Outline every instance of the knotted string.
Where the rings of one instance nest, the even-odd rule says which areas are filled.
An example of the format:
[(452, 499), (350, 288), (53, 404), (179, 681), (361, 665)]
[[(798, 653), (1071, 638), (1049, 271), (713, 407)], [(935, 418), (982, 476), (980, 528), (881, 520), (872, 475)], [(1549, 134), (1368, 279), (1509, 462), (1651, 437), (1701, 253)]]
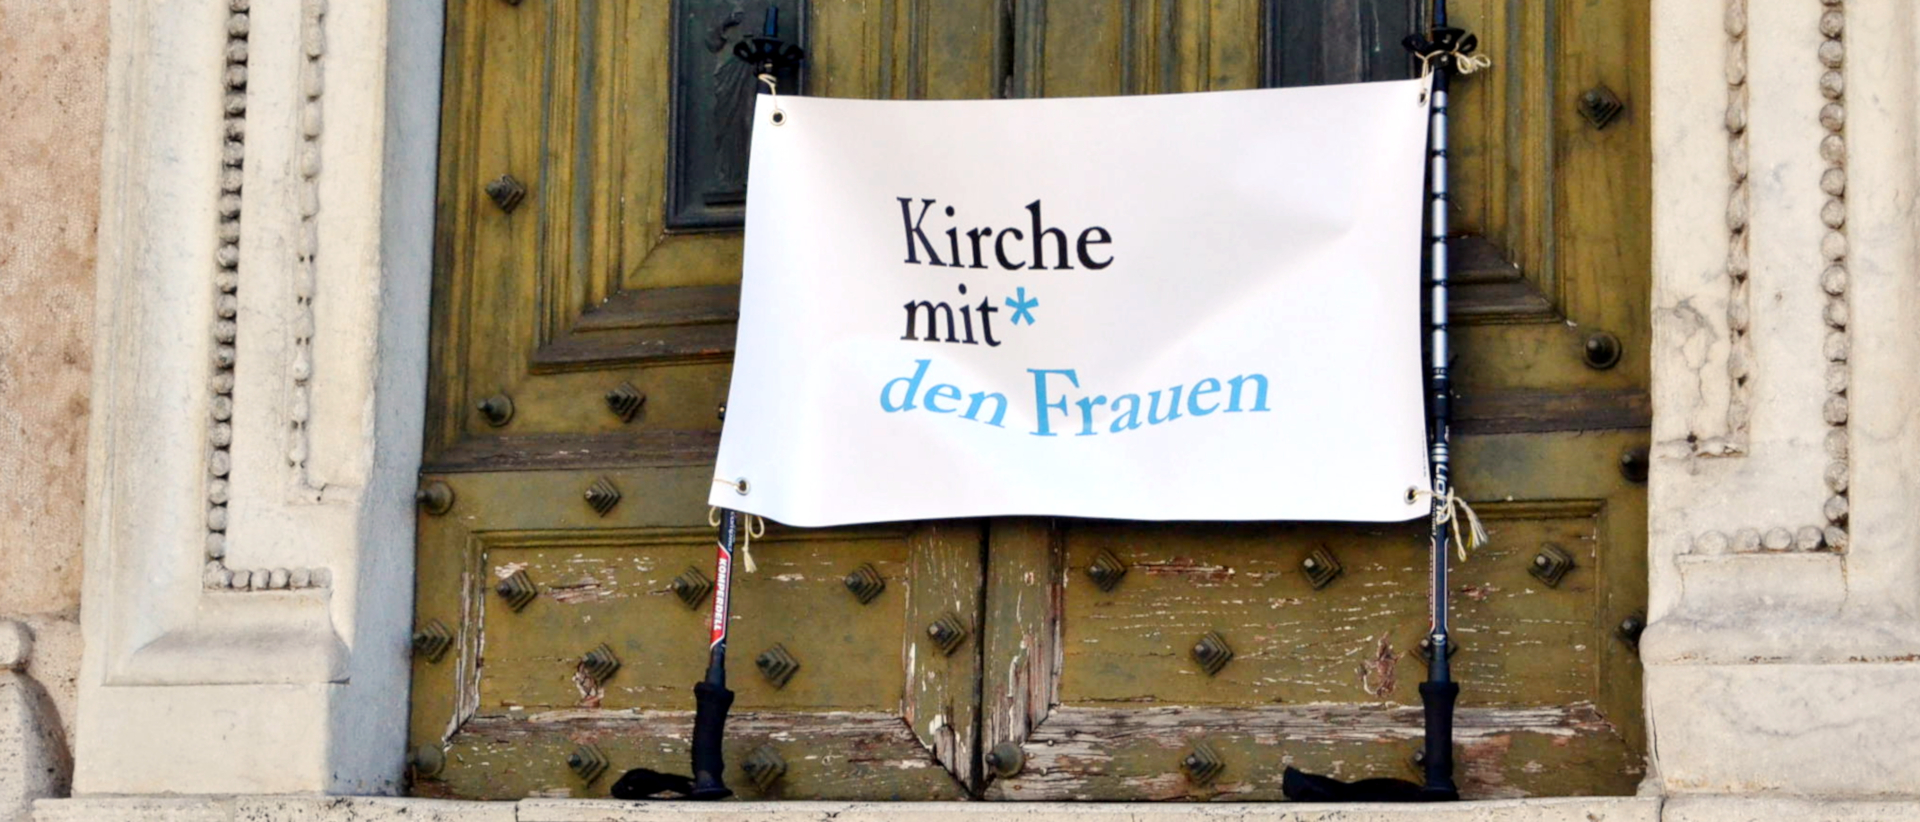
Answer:
[[(1476, 512), (1449, 487), (1444, 498), (1429, 490), (1412, 489), (1411, 497), (1416, 499), (1422, 497), (1440, 502), (1434, 517), (1434, 524), (1449, 528), (1460, 560), (1467, 561), (1467, 551), (1484, 545), (1489, 541), (1489, 536)], [(1463, 535), (1461, 525), (1463, 518), (1468, 525)]]
[(1423, 67), (1421, 77), (1425, 78), (1432, 73), (1432, 61), (1444, 56), (1453, 56), (1456, 67), (1460, 74), (1468, 75), (1491, 67), (1492, 61), (1488, 55), (1476, 53), (1462, 53), (1456, 48), (1443, 51), (1436, 51), (1421, 56)]
[[(752, 557), (750, 547), (753, 538), (764, 536), (766, 526), (764, 518), (760, 516), (737, 511), (744, 518), (743, 525), (739, 532), (739, 543), (736, 547), (741, 560), (741, 565), (746, 573), (757, 573), (757, 566)], [(711, 527), (720, 527), (720, 507), (710, 507), (708, 520)], [(735, 482), (715, 479), (714, 483), (734, 486)]]
[(774, 110), (770, 121), (777, 126), (783, 125), (786, 119), (785, 111), (779, 108), (777, 86), (777, 80), (772, 74), (762, 73), (756, 75), (757, 79), (768, 86), (770, 95)]

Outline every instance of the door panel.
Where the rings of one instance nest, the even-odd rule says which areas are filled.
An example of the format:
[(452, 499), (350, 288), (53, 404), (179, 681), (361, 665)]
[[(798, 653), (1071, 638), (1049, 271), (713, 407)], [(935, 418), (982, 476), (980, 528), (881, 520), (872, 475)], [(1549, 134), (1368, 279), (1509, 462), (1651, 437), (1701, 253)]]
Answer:
[[(624, 495), (603, 517), (584, 504), (577, 474), (566, 470), (437, 474), (454, 501), (447, 513), (423, 518), (422, 540), (447, 549), (421, 555), (416, 609), (421, 625), (438, 621), (453, 643), (440, 657), (416, 656), (413, 738), (445, 750), (441, 772), (415, 780), (416, 794), (479, 799), (550, 795), (604, 796), (612, 777), (584, 779), (567, 764), (579, 745), (594, 745), (617, 773), (633, 766), (684, 772), (691, 721), (689, 689), (705, 672), (704, 622), (711, 595), (712, 529), (705, 525), (702, 497), (710, 470), (699, 466), (594, 471), (594, 483), (666, 493)], [(953, 732), (976, 724), (980, 525), (964, 523), (803, 531), (774, 527), (750, 546), (760, 570), (736, 575), (730, 685), (737, 693), (729, 735), (729, 781), (742, 796), (956, 798), (965, 794), (941, 763), (972, 760), (972, 735)], [(786, 762), (788, 775), (763, 788), (736, 770), (763, 747)], [(924, 626), (952, 612), (970, 634), (951, 655), (931, 643)], [(862, 602), (846, 579), (863, 569), (879, 580), (878, 591)], [(509, 578), (525, 580), (524, 603), (498, 590)], [(762, 657), (798, 666), (783, 675)]]
[[(1464, 396), (1521, 388), (1588, 391), (1603, 389), (1644, 392), (1648, 377), (1649, 263), (1650, 152), (1643, 110), (1647, 86), (1646, 3), (1514, 2), (1510, 0), (1453, 0), (1454, 21), (1474, 31), (1495, 68), (1457, 83), (1450, 105), (1452, 124), (1451, 226), (1458, 234), (1455, 277), (1460, 283), (1452, 310), (1459, 354), (1456, 382)], [(1584, 339), (1593, 331), (1608, 331), (1625, 342), (1619, 364), (1597, 371), (1582, 360)], [(1624, 108), (1602, 129), (1580, 113), (1583, 95), (1603, 88), (1621, 100)]]
[[(1412, 762), (1422, 731), (1417, 683), (1424, 678), (1426, 544), (1423, 525), (1262, 524), (1152, 524), (1021, 520), (995, 524), (989, 581), (988, 688), (990, 744), (1024, 739), (1025, 769), (989, 785), (988, 797), (1023, 800), (1212, 798), (1275, 799), (1287, 764), (1343, 776), (1418, 776)], [(1463, 794), (1477, 798), (1630, 793), (1643, 775), (1636, 657), (1616, 628), (1644, 599), (1644, 495), (1616, 471), (1540, 480), (1556, 466), (1590, 463), (1645, 439), (1629, 430), (1570, 438), (1550, 435), (1462, 438), (1459, 467), (1489, 500), (1528, 490), (1536, 500), (1483, 502), (1477, 507), (1494, 541), (1455, 566), (1455, 678), (1463, 683), (1457, 728)], [(1196, 784), (1181, 768), (1197, 743), (1212, 747), (1226, 767), (1210, 784)], [(1573, 566), (1550, 585), (1532, 569), (1553, 548)], [(1211, 633), (1232, 655), (1210, 676), (1198, 647)], [(1110, 591), (1102, 589), (1095, 565), (1103, 561), (1124, 569)], [(1313, 571), (1332, 559), (1339, 572), (1316, 590)]]
[[(412, 730), (416, 794), (482, 799), (545, 795), (601, 796), (626, 768), (686, 771), (692, 685), (705, 672), (707, 591), (686, 602), (715, 572), (705, 501), (729, 372), (740, 271), (740, 232), (725, 227), (729, 201), (714, 156), (745, 149), (724, 131), (756, 91), (729, 56), (735, 42), (761, 31), (767, 0), (605, 4), (584, 0), (450, 1), (427, 451), (422, 483), (441, 495), (421, 513), (416, 618), (427, 652), (416, 653)], [(759, 573), (736, 573), (730, 684), (738, 695), (728, 736), (728, 781), (744, 798), (961, 798), (976, 780), (983, 523), (958, 521), (816, 532), (774, 528), (752, 545)], [(1001, 10), (995, 1), (861, 5), (780, 0), (785, 38), (805, 30), (813, 55), (804, 78), (811, 92), (856, 96), (988, 96), (998, 88)], [(677, 152), (708, 151), (679, 182), (702, 207), (682, 210), (711, 231), (668, 230), (669, 167)], [(926, 628), (945, 617), (965, 635), (949, 648), (932, 643)], [(863, 603), (845, 580), (857, 571), (879, 580), (880, 591)], [(749, 778), (743, 766), (779, 761), (774, 779)]]
[[(1463, 686), (1458, 723), (1462, 793), (1471, 798), (1631, 793), (1644, 771), (1637, 660), (1617, 628), (1645, 598), (1644, 489), (1621, 475), (1622, 455), (1646, 444), (1646, 132), (1632, 105), (1600, 130), (1576, 106), (1584, 90), (1603, 83), (1629, 101), (1644, 98), (1645, 5), (1462, 0), (1452, 21), (1477, 32), (1496, 69), (1456, 82), (1452, 104), (1457, 278), (1455, 483), (1485, 518), (1494, 543), (1454, 565), (1455, 675)], [(1002, 519), (992, 525), (989, 575), (985, 750), (1015, 744), (1027, 755), (1019, 773), (989, 775), (987, 797), (1011, 799), (1277, 799), (1285, 765), (1343, 776), (1415, 776), (1427, 603), (1425, 524), (1153, 524)], [(1043, 49), (1016, 50), (1015, 74), (1042, 78), (1022, 90), (1051, 97), (1390, 79), (1413, 70), (1396, 45), (1422, 4), (1404, 2), (1282, 2), (1208, 5), (1204, 14), (1139, 2), (1105, 16), (1080, 3), (1050, 2), (1019, 19), (1044, 21)], [(1613, 333), (1625, 355), (1605, 369), (1584, 362), (1584, 341), (1596, 328)], [(1264, 12), (1269, 46), (1263, 61), (1238, 60), (1234, 33), (1259, 29)], [(1574, 567), (1551, 585), (1530, 571), (1541, 556)], [(1337, 564), (1340, 574), (1316, 586), (1315, 574)], [(1208, 51), (1225, 38), (1225, 62)], [(1193, 773), (1189, 760), (1221, 765)]]
[[(742, 236), (726, 224), (735, 196), (710, 157), (689, 162), (686, 152), (739, 150), (716, 124), (750, 100), (725, 53), (760, 26), (768, 0), (596, 3), (589, 0), (449, 0), (427, 450), (420, 521), (412, 730), (416, 794), (453, 797), (600, 796), (625, 768), (686, 769), (692, 685), (705, 669), (703, 580), (714, 572), (705, 506), (735, 337)], [(774, 526), (751, 546), (760, 572), (736, 575), (727, 780), (746, 799), (1277, 799), (1284, 765), (1342, 775), (1413, 775), (1426, 608), (1424, 526), (1323, 523), (1167, 524), (1011, 518), (809, 531)], [(1647, 261), (1646, 2), (1454, 0), (1455, 23), (1476, 31), (1495, 68), (1455, 83), (1453, 118), (1456, 385), (1455, 482), (1485, 518), (1494, 543), (1454, 565), (1461, 783), (1468, 797), (1629, 793), (1640, 778), (1644, 742), (1634, 644), (1618, 630), (1645, 602), (1645, 491), (1621, 467), (1647, 439)], [(1419, 26), (1417, 0), (1010, 0), (780, 1), (783, 37), (804, 29), (810, 56), (801, 93), (840, 97), (957, 98), (1138, 94), (1391, 79), (1413, 72), (1397, 40)], [(1602, 128), (1581, 111), (1582, 96), (1604, 88), (1624, 105)], [(1589, 365), (1585, 347), (1596, 330), (1619, 342), (1617, 364)], [(1573, 566), (1552, 585), (1530, 570), (1542, 555)], [(944, 619), (962, 638), (943, 647), (928, 630)], [(1218, 770), (1182, 768), (1201, 745)], [(683, 216), (669, 229), (670, 187)], [(864, 605), (853, 588), (883, 585)]]

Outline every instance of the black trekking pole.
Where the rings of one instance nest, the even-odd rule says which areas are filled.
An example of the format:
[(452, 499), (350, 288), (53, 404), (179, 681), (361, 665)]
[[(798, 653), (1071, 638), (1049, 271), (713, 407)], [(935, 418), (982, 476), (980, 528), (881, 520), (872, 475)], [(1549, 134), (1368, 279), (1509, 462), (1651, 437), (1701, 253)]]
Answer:
[(1478, 45), (1474, 35), (1448, 26), (1445, 0), (1432, 0), (1432, 28), (1426, 36), (1408, 35), (1403, 45), (1421, 59), (1431, 72), (1429, 168), (1430, 359), (1428, 409), (1431, 470), (1430, 591), (1430, 628), (1423, 646), (1431, 656), (1427, 680), (1419, 685), (1424, 715), (1423, 784), (1387, 777), (1348, 782), (1287, 768), (1283, 776), (1283, 791), (1290, 800), (1313, 802), (1413, 802), (1458, 800), (1452, 750), (1453, 712), (1460, 688), (1451, 678), (1449, 661), (1448, 590), (1449, 526), (1457, 527), (1459, 514), (1449, 484), (1450, 394), (1448, 314), (1448, 181), (1447, 170), (1448, 100), (1451, 75)]
[(703, 681), (695, 685), (696, 713), (691, 743), (693, 782), (689, 798), (697, 800), (713, 800), (727, 798), (733, 793), (724, 783), (724, 759), (722, 751), (725, 722), (735, 694), (726, 687), (726, 652), (733, 559), (740, 523), (740, 514), (723, 508), (719, 513), (719, 537), (716, 543), (716, 580), (713, 598), (708, 667)]
[(742, 514), (729, 510), (716, 508), (718, 533), (716, 544), (716, 577), (712, 601), (708, 666), (703, 680), (694, 686), (696, 708), (691, 744), (692, 777), (663, 773), (643, 768), (629, 770), (611, 787), (610, 796), (620, 799), (647, 799), (662, 793), (675, 793), (694, 800), (719, 800), (733, 795), (724, 782), (723, 744), (725, 724), (735, 694), (726, 687), (726, 653), (732, 573), (736, 545), (740, 533)]
[[(765, 523), (752, 515), (716, 507), (716, 578), (713, 592), (708, 666), (703, 680), (694, 686), (696, 710), (690, 748), (692, 778), (644, 769), (631, 769), (611, 788), (612, 797), (626, 799), (648, 798), (663, 792), (679, 793), (692, 800), (720, 800), (734, 794), (724, 781), (723, 731), (735, 694), (726, 687), (726, 653), (732, 573), (735, 553), (744, 526), (749, 542)], [(753, 77), (766, 85), (765, 93), (777, 94), (779, 77), (796, 75), (807, 54), (803, 48), (780, 38), (779, 7), (767, 7), (761, 33), (737, 41), (731, 54), (748, 66)], [(754, 568), (748, 552), (746, 566), (750, 574)], [(774, 125), (779, 125), (781, 116), (776, 105)]]

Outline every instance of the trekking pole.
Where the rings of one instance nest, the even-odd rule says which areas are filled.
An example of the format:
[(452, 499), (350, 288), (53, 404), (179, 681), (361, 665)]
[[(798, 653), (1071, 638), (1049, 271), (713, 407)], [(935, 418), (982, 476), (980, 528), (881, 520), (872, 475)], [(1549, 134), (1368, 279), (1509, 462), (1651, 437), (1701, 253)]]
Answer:
[(1432, 656), (1427, 680), (1419, 685), (1424, 715), (1423, 784), (1419, 798), (1424, 801), (1447, 801), (1459, 798), (1453, 775), (1452, 720), (1459, 689), (1450, 674), (1448, 536), (1445, 518), (1452, 517), (1449, 444), (1451, 420), (1448, 309), (1449, 284), (1448, 207), (1448, 101), (1455, 49), (1472, 50), (1471, 36), (1447, 26), (1446, 0), (1433, 0), (1433, 30), (1425, 57), (1433, 66), (1429, 152), (1430, 202), (1430, 377), (1429, 392), (1430, 456), (1433, 487), (1430, 544), (1430, 626), (1427, 644)]
[[(717, 509), (719, 535), (716, 544), (716, 579), (713, 599), (708, 667), (703, 681), (695, 685), (696, 713), (691, 745), (692, 787), (688, 797), (694, 800), (721, 800), (733, 794), (724, 781), (723, 730), (735, 694), (726, 688), (726, 649), (729, 626), (729, 610), (734, 554), (745, 518), (749, 540), (757, 534), (758, 519), (729, 509)], [(733, 56), (750, 65), (757, 78), (766, 84), (768, 93), (777, 94), (777, 75), (797, 68), (807, 58), (804, 48), (779, 38), (779, 8), (768, 6), (761, 34), (737, 42)], [(778, 126), (781, 117), (776, 106), (774, 123)], [(750, 553), (746, 565), (748, 572), (753, 570)], [(745, 493), (745, 480), (740, 480), (741, 493)]]
[(1472, 56), (1478, 42), (1474, 35), (1448, 25), (1445, 0), (1432, 0), (1432, 27), (1426, 36), (1408, 35), (1403, 45), (1420, 58), (1431, 75), (1430, 105), (1428, 222), (1430, 311), (1428, 407), (1431, 480), (1430, 539), (1430, 627), (1423, 645), (1431, 655), (1427, 680), (1419, 685), (1423, 708), (1422, 784), (1387, 777), (1348, 782), (1287, 768), (1283, 776), (1283, 792), (1293, 801), (1450, 801), (1458, 799), (1452, 752), (1453, 712), (1460, 688), (1450, 675), (1448, 560), (1450, 533), (1462, 516), (1470, 521), (1473, 540), (1463, 540), (1469, 546), (1481, 538), (1478, 523), (1452, 493), (1449, 474), (1450, 386), (1448, 308), (1449, 281), (1448, 230), (1448, 104), (1451, 74), (1456, 70), (1467, 72), (1487, 65), (1485, 58)]
[[(765, 522), (755, 516), (717, 507), (710, 515), (710, 523), (719, 529), (716, 544), (716, 579), (713, 593), (708, 666), (703, 680), (695, 685), (696, 711), (690, 749), (693, 778), (639, 768), (628, 771), (610, 792), (615, 798), (639, 799), (665, 792), (680, 793), (693, 800), (719, 800), (733, 795), (724, 781), (723, 731), (735, 694), (726, 687), (726, 648), (729, 626), (729, 608), (734, 558), (744, 524), (747, 541), (760, 534)], [(766, 85), (766, 93), (775, 94), (775, 125), (779, 125), (782, 117), (777, 106), (778, 76), (795, 72), (806, 58), (806, 49), (779, 38), (779, 9), (775, 6), (767, 7), (761, 33), (736, 42), (732, 55), (749, 66), (755, 78)], [(749, 574), (755, 570), (748, 550), (745, 566)], [(720, 407), (720, 419), (725, 422), (725, 406)], [(739, 480), (741, 493), (745, 493), (745, 480)]]
[(693, 777), (664, 773), (645, 768), (629, 769), (609, 790), (612, 798), (633, 800), (654, 798), (663, 793), (677, 794), (692, 800), (721, 800), (733, 794), (724, 782), (723, 729), (735, 694), (726, 688), (725, 660), (733, 563), (737, 541), (741, 533), (743, 514), (715, 507), (710, 514), (710, 523), (718, 528), (716, 543), (716, 578), (710, 624), (709, 659), (705, 678), (695, 685), (696, 710), (690, 748)]

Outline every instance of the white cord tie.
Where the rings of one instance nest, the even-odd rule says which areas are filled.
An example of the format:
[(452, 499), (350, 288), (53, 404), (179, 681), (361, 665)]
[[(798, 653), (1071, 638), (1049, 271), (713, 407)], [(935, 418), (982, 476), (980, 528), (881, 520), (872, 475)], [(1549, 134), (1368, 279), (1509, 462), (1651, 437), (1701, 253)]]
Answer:
[(1421, 56), (1423, 66), (1421, 77), (1424, 78), (1432, 73), (1432, 61), (1443, 56), (1452, 56), (1455, 60), (1455, 64), (1460, 74), (1467, 75), (1492, 67), (1492, 60), (1488, 55), (1476, 53), (1472, 54), (1462, 53), (1456, 50), (1437, 51)]
[[(1450, 486), (1443, 498), (1429, 490), (1413, 490), (1413, 496), (1440, 501), (1434, 512), (1434, 524), (1449, 528), (1460, 560), (1467, 561), (1467, 550), (1480, 548), (1489, 541), (1489, 536), (1477, 514), (1467, 502), (1457, 496)], [(1464, 535), (1460, 523), (1464, 519), (1467, 525)]]
[[(750, 547), (752, 539), (764, 536), (766, 525), (764, 518), (760, 516), (737, 511), (744, 519), (739, 535), (739, 544), (736, 546), (744, 571), (751, 574), (757, 572), (757, 566), (752, 557)], [(710, 507), (708, 521), (710, 526), (717, 528), (721, 525), (720, 507)], [(729, 481), (715, 480), (718, 483), (733, 484)]]
[(777, 80), (773, 75), (765, 73), (756, 74), (757, 79), (767, 85), (774, 109), (771, 119), (772, 124), (776, 126), (784, 125), (786, 118), (784, 111), (779, 107), (777, 87)]

